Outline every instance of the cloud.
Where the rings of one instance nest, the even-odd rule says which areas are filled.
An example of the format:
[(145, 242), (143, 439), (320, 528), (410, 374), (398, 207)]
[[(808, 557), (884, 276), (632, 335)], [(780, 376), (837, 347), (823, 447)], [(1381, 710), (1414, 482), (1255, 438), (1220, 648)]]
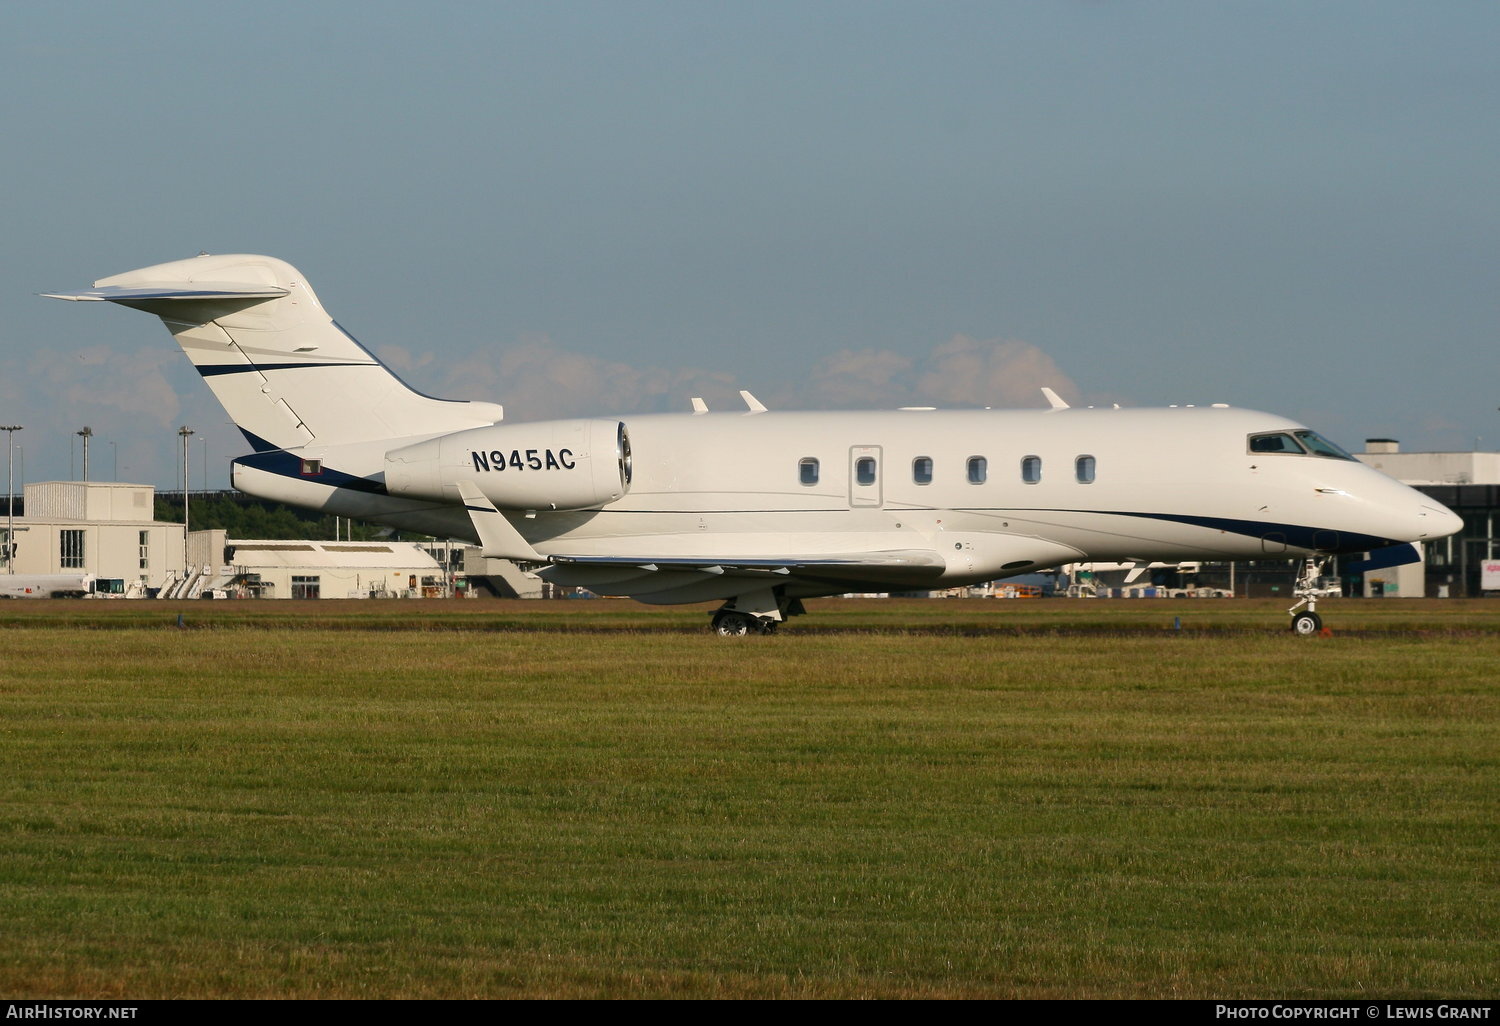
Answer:
[(90, 409), (114, 410), (133, 418), (142, 418), (159, 426), (170, 425), (177, 417), (182, 406), (164, 371), (170, 361), (181, 360), (180, 354), (157, 347), (145, 347), (123, 353), (103, 345), (73, 351), (41, 350), (34, 355), (29, 365), (28, 390), (47, 396), (50, 408), (70, 409), (74, 420)]
[(800, 405), (816, 408), (884, 407), (908, 405), (933, 405), (947, 407), (1032, 407), (1041, 405), (1040, 387), (1050, 386), (1067, 400), (1077, 399), (1080, 390), (1040, 348), (1020, 340), (978, 340), (960, 334), (934, 347), (920, 363), (888, 350), (843, 350), (817, 364), (799, 390)]
[(434, 353), (413, 354), (405, 348), (397, 345), (384, 345), (376, 347), (375, 356), (399, 375), (406, 375), (430, 364), (435, 358)]
[(913, 362), (908, 358), (887, 350), (852, 350), (844, 349), (821, 361), (814, 367), (801, 388), (801, 405), (819, 408), (883, 407), (904, 404), (910, 399)]
[(563, 349), (547, 338), (533, 336), (493, 357), (476, 355), (452, 365), (447, 384), (448, 394), (459, 397), (503, 402), (509, 418), (520, 420), (687, 409), (689, 396), (721, 393), (734, 388), (731, 375), (693, 368), (641, 367)]
[(82, 471), (82, 446), (76, 434), (85, 424), (93, 428), (91, 477), (102, 480), (112, 475), (117, 463), (121, 476), (136, 480), (173, 480), (172, 431), (185, 409), (167, 375), (183, 357), (172, 347), (145, 346), (126, 350), (103, 345), (74, 349), (45, 348), (32, 352), (21, 372), (0, 378), (0, 414), (6, 423), (22, 424), (25, 430), (14, 438), (23, 459), (15, 468), (17, 488), (23, 480), (60, 480)]
[(977, 340), (958, 334), (947, 342), (934, 348), (916, 385), (916, 393), (939, 404), (963, 406), (1037, 406), (1040, 387), (1047, 386), (1069, 401), (1079, 398), (1079, 390), (1048, 355), (1032, 344), (1017, 340)]
[[(890, 408), (914, 405), (953, 407), (1036, 407), (1044, 404), (1039, 389), (1046, 384), (1071, 401), (1080, 395), (1077, 386), (1038, 347), (1019, 340), (981, 340), (958, 334), (917, 360), (889, 350), (839, 350), (800, 375), (795, 367), (785, 369), (790, 380), (759, 395), (774, 409)], [(686, 409), (689, 396), (706, 396), (714, 409), (727, 402), (739, 405), (734, 375), (702, 369), (641, 366), (567, 350), (544, 336), (530, 336), (493, 356), (477, 355), (452, 363), (438, 395), (503, 402), (509, 419), (523, 420), (617, 413), (658, 412)]]

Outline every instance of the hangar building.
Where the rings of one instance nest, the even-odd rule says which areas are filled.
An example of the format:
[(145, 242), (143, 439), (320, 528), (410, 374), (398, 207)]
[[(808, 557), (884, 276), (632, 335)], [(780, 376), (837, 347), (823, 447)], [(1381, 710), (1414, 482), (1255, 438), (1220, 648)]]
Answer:
[[(345, 541), (265, 541), (224, 539), (217, 547), (223, 561), (214, 580), (203, 587), (224, 591), (236, 597), (313, 599), (318, 598), (448, 597), (452, 592), (451, 580), (440, 564), (416, 543), (387, 541), (369, 542)], [(224, 536), (222, 531), (205, 533)]]

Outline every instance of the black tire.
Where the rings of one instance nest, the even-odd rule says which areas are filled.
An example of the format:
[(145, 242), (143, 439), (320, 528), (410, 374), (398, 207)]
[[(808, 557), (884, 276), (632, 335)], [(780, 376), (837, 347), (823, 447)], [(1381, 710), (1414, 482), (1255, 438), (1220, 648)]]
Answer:
[(1318, 634), (1322, 628), (1322, 622), (1318, 614), (1309, 611), (1297, 614), (1292, 618), (1291, 625), (1292, 632), (1300, 636), (1310, 636)]
[(712, 628), (720, 637), (738, 637), (747, 635), (751, 628), (751, 620), (745, 614), (733, 611), (722, 611), (715, 614), (712, 620)]

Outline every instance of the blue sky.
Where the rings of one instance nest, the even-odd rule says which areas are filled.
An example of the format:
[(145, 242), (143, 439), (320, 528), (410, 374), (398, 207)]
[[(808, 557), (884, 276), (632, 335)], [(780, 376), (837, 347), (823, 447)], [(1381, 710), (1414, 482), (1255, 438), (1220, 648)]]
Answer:
[(511, 417), (686, 410), (692, 394), (726, 406), (746, 387), (772, 407), (1042, 405), (1038, 383), (1078, 401), (1140, 405), (1222, 402), (1285, 413), (1354, 448), (1367, 436), (1395, 436), (1410, 448), (1500, 448), (1500, 381), (1493, 352), (1500, 304), (1500, 6), (1489, 3), (891, 2), (177, 3), (8, 5), (0, 34), (0, 123), (6, 191), (0, 319), (0, 423), (20, 424), (27, 480), (66, 478), (81, 467), (75, 430), (93, 427), (92, 474), (171, 486), (179, 424), (195, 428), (194, 485), (222, 486), (244, 444), (156, 320), (132, 311), (39, 299), (35, 294), (199, 252), (266, 252), (297, 264), (341, 323), (424, 392), (504, 402)]

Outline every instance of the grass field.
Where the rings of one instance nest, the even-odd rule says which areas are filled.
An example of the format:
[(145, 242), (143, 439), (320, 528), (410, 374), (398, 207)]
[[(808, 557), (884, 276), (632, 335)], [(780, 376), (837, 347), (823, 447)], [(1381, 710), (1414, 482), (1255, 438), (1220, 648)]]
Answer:
[(1495, 997), (1500, 942), (1500, 602), (1328, 602), (1332, 638), (1293, 638), (1275, 602), (828, 602), (772, 638), (720, 639), (707, 634), (705, 608), (660, 610), (625, 602), (0, 603), (0, 991), (11, 997), (1010, 997)]

